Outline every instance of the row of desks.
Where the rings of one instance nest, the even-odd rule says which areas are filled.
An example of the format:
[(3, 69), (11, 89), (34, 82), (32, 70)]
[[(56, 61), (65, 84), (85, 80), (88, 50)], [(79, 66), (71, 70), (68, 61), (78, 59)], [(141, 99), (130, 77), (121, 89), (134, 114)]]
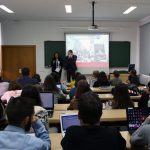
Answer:
[[(112, 87), (108, 88), (110, 87), (106, 88), (95, 87), (91, 87), (91, 90), (96, 93), (110, 93), (113, 87)], [(139, 88), (138, 86), (139, 90), (144, 90), (145, 88), (145, 86), (139, 86)], [(69, 90), (68, 88), (66, 92), (69, 93), (70, 92), (70, 88)]]
[[(61, 143), (60, 145), (62, 138), (62, 134), (60, 133), (52, 133), (51, 135), (50, 133), (51, 145), (51, 150), (62, 150)], [(131, 150), (132, 149), (130, 143), (130, 134), (126, 131), (122, 131), (124, 132), (121, 132), (122, 137), (126, 140), (126, 149)]]
[[(108, 110), (103, 110), (103, 113), (101, 118), (101, 122), (113, 122), (122, 121), (126, 121), (127, 119), (126, 114), (126, 110), (124, 109), (112, 109)], [(65, 114), (63, 113), (68, 114), (76, 114), (79, 112), (76, 110), (72, 110), (74, 111), (54, 111), (53, 115), (50, 119), (49, 117), (49, 123), (52, 124), (59, 124), (60, 122), (60, 114)]]

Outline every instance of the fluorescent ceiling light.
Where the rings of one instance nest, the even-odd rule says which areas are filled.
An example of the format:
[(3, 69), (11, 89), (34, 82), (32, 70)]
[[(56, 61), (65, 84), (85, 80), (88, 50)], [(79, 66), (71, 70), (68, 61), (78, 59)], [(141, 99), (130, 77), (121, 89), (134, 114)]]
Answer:
[(133, 10), (137, 8), (136, 6), (133, 6), (129, 7), (125, 12), (124, 10), (123, 14), (128, 14), (133, 11)]
[(0, 5), (0, 8), (7, 12), (8, 13), (14, 13), (14, 12), (5, 6), (4, 5)]
[(66, 13), (72, 13), (72, 6), (70, 5), (65, 5)]

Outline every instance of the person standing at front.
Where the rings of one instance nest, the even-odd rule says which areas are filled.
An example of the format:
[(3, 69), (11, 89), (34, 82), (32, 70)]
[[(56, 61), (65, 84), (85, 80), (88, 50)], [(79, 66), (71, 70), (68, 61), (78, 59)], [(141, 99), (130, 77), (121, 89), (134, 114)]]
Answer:
[(67, 82), (71, 82), (71, 77), (73, 81), (75, 78), (75, 73), (77, 69), (76, 63), (77, 57), (78, 56), (74, 55), (72, 50), (70, 50), (69, 49), (68, 54), (66, 57), (66, 63), (67, 77)]

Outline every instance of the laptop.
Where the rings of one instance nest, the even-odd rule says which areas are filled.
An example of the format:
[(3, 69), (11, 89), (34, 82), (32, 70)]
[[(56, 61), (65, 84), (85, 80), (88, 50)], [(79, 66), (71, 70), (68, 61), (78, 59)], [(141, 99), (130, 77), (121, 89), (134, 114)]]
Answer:
[(43, 106), (48, 112), (48, 116), (51, 117), (52, 117), (54, 109), (54, 93), (50, 92), (40, 92), (40, 95)]
[(66, 129), (71, 126), (75, 125), (80, 126), (80, 121), (77, 114), (60, 114), (60, 118), (61, 130), (62, 135), (64, 138), (66, 131)]
[(131, 134), (141, 126), (141, 125), (149, 115), (150, 113), (150, 109), (149, 107), (145, 108), (141, 109), (143, 108), (134, 107), (136, 108), (128, 108), (126, 109), (127, 117), (128, 130), (130, 134)]

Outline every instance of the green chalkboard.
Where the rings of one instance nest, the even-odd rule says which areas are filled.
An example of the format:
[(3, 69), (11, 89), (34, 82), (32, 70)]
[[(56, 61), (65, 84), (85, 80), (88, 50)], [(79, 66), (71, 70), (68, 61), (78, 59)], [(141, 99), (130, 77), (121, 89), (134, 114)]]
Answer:
[[(109, 66), (112, 67), (128, 67), (128, 64), (130, 64), (130, 42), (126, 41), (110, 41), (109, 44)], [(53, 55), (55, 52), (59, 52), (60, 55), (62, 59), (64, 59), (66, 54), (65, 41), (46, 41), (44, 42), (45, 58), (45, 67), (48, 67), (50, 65)]]
[(110, 41), (109, 44), (109, 66), (112, 67), (128, 67), (128, 66), (130, 63), (130, 42), (126, 41)]
[(49, 66), (51, 63), (51, 61), (55, 52), (58, 52), (63, 60), (64, 58), (65, 60), (65, 54), (66, 56), (65, 52), (66, 54), (65, 45), (65, 41), (45, 41), (44, 44), (45, 58), (45, 67), (49, 67)]

